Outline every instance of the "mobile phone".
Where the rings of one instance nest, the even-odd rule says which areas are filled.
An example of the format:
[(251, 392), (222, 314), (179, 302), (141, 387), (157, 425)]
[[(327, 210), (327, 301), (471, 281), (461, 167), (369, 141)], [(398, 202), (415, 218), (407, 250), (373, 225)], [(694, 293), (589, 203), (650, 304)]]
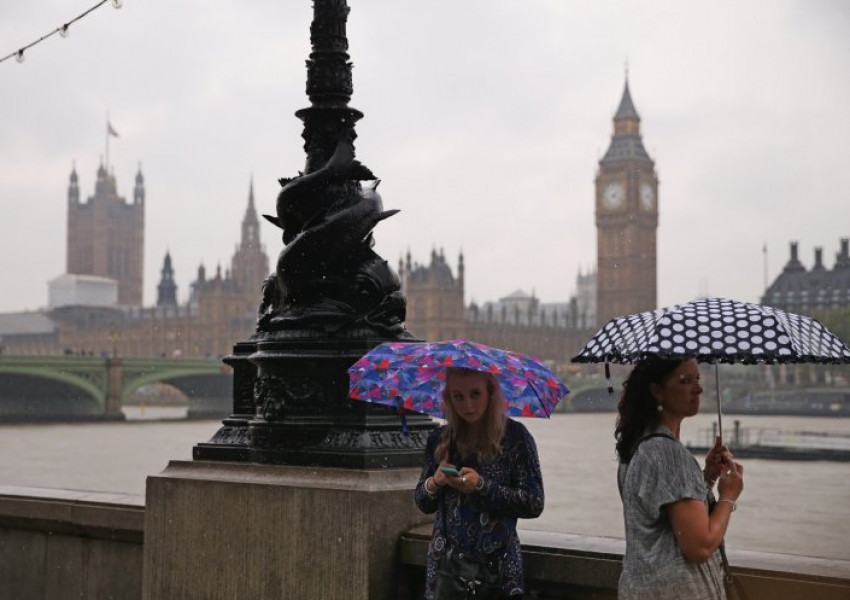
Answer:
[(454, 467), (440, 467), (441, 471), (449, 475), (450, 475), (457, 477), (461, 475), (460, 474), (458, 470)]

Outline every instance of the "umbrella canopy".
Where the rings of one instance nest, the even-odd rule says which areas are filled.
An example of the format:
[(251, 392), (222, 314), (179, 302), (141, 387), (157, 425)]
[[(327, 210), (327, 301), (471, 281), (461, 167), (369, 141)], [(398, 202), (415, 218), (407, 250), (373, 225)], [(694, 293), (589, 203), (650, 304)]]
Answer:
[(711, 297), (661, 309), (614, 318), (601, 329), (571, 361), (579, 363), (605, 362), (609, 393), (613, 394), (607, 362), (634, 363), (649, 357), (684, 360), (689, 359), (715, 364), (718, 422), (719, 432), (722, 438), (722, 420), (717, 363), (786, 363), (799, 362), (822, 363), (850, 363), (850, 348), (816, 319), (770, 307), (728, 299)]
[(700, 362), (718, 363), (789, 363), (793, 362), (836, 363), (850, 362), (850, 348), (816, 319), (762, 305), (721, 298), (706, 298), (700, 300), (651, 311), (615, 318), (608, 322), (572, 360), (579, 363), (594, 362), (633, 363), (650, 356), (674, 359), (693, 358)]
[(556, 405), (570, 390), (540, 360), (526, 354), (493, 348), (463, 338), (449, 341), (413, 343), (387, 342), (376, 347), (360, 359), (348, 370), (351, 398), (443, 417), (442, 396), (448, 367), (464, 368), (493, 374), (501, 386), (506, 402), (506, 412), (509, 416), (530, 417), (548, 417)]

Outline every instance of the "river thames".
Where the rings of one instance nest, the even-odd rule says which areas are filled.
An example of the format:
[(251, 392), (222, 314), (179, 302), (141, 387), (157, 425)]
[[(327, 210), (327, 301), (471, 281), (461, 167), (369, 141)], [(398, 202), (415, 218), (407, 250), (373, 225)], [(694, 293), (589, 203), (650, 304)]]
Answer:
[[(170, 460), (189, 460), (193, 444), (208, 440), (221, 424), (217, 421), (137, 420), (176, 415), (173, 408), (147, 408), (142, 415), (136, 406), (124, 409), (132, 420), (118, 423), (41, 424), (0, 425), (0, 481), (4, 485), (144, 494), (146, 476), (160, 472)], [(727, 536), (727, 547), (850, 560), (850, 462), (741, 460), (745, 468), (745, 486)], [(623, 537), (621, 506), (616, 487), (616, 462), (613, 445), (614, 413), (556, 414), (551, 420), (523, 419), (537, 441), (544, 477), (546, 507), (540, 519), (519, 521), (522, 528), (612, 537)], [(731, 416), (724, 416), (724, 431), (731, 432), (735, 418), (745, 427), (761, 427), (850, 433), (850, 420), (838, 418)], [(696, 442), (700, 430), (710, 428), (715, 416), (703, 413), (682, 423), (682, 440)]]

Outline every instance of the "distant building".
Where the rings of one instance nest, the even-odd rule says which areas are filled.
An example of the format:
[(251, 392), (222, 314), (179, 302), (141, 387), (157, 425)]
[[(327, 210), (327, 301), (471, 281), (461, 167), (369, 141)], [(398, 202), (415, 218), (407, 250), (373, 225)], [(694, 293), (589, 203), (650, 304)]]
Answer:
[(102, 165), (98, 168), (94, 194), (85, 202), (80, 202), (80, 190), (76, 169), (72, 168), (68, 190), (67, 247), (66, 273), (70, 275), (90, 275), (114, 279), (118, 285), (118, 303), (127, 306), (141, 306), (143, 302), (144, 221), (145, 196), (144, 179), (140, 168), (136, 176), (132, 203), (118, 195), (115, 177)]
[(613, 118), (614, 130), (608, 150), (600, 162), (595, 182), (596, 188), (597, 265), (596, 281), (597, 295), (597, 321), (601, 326), (616, 316), (657, 309), (657, 232), (659, 211), (658, 192), (658, 178), (653, 161), (643, 146), (640, 130), (640, 118), (632, 101), (627, 80), (619, 106)]
[(496, 346), (520, 350), (559, 362), (565, 362), (577, 353), (592, 334), (613, 317), (657, 308), (657, 274), (658, 180), (654, 163), (643, 146), (640, 130), (640, 118), (635, 108), (626, 82), (621, 100), (613, 119), (614, 130), (608, 150), (599, 162), (595, 194), (597, 238), (597, 269), (578, 273), (575, 283), (575, 295), (564, 302), (543, 303), (534, 295), (518, 290), (496, 301), (464, 306), (463, 291), (464, 266), (462, 254), (458, 262), (457, 277), (453, 276), (442, 252), (433, 251), (429, 265), (412, 264), (410, 254), (400, 265), (403, 288), (408, 298), (408, 330), (430, 341), (462, 336)]
[[(242, 236), (229, 268), (223, 273), (219, 265), (214, 276), (208, 278), (203, 264), (198, 268), (196, 280), (190, 284), (189, 300), (181, 304), (178, 299), (178, 287), (170, 252), (165, 252), (155, 307), (141, 307), (141, 293), (127, 301), (126, 289), (136, 289), (125, 285), (124, 302), (121, 296), (124, 269), (108, 271), (110, 277), (66, 273), (49, 283), (49, 309), (0, 315), (0, 342), (4, 351), (11, 354), (108, 354), (116, 350), (120, 355), (205, 357), (226, 354), (233, 344), (250, 336), (254, 332), (257, 308), (261, 300), (261, 285), (269, 271), (268, 259), (259, 237), (259, 222), (254, 205), (253, 184), (249, 189), (248, 206), (242, 224)], [(76, 177), (73, 172), (69, 203), (76, 217), (69, 216), (68, 244), (79, 256), (68, 261), (69, 266), (82, 270), (80, 256), (111, 252), (116, 256), (130, 256), (142, 247), (141, 240), (132, 249), (117, 243), (117, 231), (126, 233), (127, 222), (133, 219), (122, 215), (115, 220), (95, 218), (83, 228), (96, 227), (98, 242), (86, 246), (80, 239), (75, 187)], [(105, 207), (106, 214), (125, 215), (126, 205), (122, 207), (108, 191), (114, 190), (115, 182), (102, 167), (99, 171), (99, 195), (89, 201), (90, 209), (97, 214)], [(142, 179), (140, 173), (136, 178), (136, 199), (140, 207), (143, 203)], [(122, 261), (107, 261), (103, 264), (113, 267)]]
[(172, 265), (172, 260), (169, 252), (167, 252), (164, 259), (163, 266), (161, 270), (161, 278), (157, 288), (157, 300), (156, 305), (160, 307), (168, 306), (172, 306), (176, 307), (178, 303), (177, 296), (177, 285), (174, 279), (174, 271)]
[(433, 249), (429, 265), (422, 265), (411, 262), (411, 254), (407, 252), (406, 261), (399, 261), (399, 275), (403, 290), (407, 297), (407, 314), (406, 323), (408, 330), (420, 338), (430, 341), (452, 339), (464, 336), (464, 269), (463, 254), (459, 253), (457, 272), (457, 277), (453, 275), (441, 248), (439, 253)]
[(808, 314), (814, 311), (850, 307), (850, 253), (848, 253), (848, 238), (841, 238), (840, 249), (836, 254), (832, 268), (828, 269), (823, 261), (823, 248), (817, 247), (814, 251), (814, 263), (810, 270), (806, 268), (798, 258), (798, 242), (790, 242), (790, 256), (782, 271), (768, 288), (761, 300), (763, 304), (796, 313)]
[(603, 325), (597, 322), (597, 275), (595, 271), (588, 271), (586, 274), (579, 270), (576, 280), (576, 320), (579, 326), (583, 328), (591, 328), (598, 325)]
[[(117, 282), (117, 304), (111, 307), (101, 302), (63, 303), (47, 312), (18, 313), (22, 326), (13, 324), (13, 315), (0, 315), (0, 336), (8, 353), (49, 354), (80, 349), (100, 353), (112, 348), (125, 355), (213, 356), (228, 352), (234, 343), (252, 335), (262, 284), (269, 271), (269, 261), (259, 241), (259, 226), (251, 184), (240, 240), (228, 270), (219, 265), (211, 278), (201, 264), (184, 305), (178, 301), (178, 286), (170, 252), (165, 253), (155, 306), (142, 309), (141, 274), (145, 193), (141, 171), (137, 174), (132, 205), (117, 196), (115, 179), (101, 165), (94, 196), (81, 205), (76, 171), (72, 172), (68, 195), (68, 274), (109, 278)], [(575, 295), (563, 302), (542, 303), (536, 296), (519, 290), (496, 301), (464, 304), (465, 259), (460, 253), (455, 275), (441, 251), (433, 250), (428, 265), (414, 263), (409, 253), (399, 264), (400, 281), (407, 296), (407, 327), (414, 335), (431, 341), (465, 336), (494, 346), (516, 349), (564, 364), (576, 354), (591, 335), (611, 317), (656, 308), (656, 238), (658, 222), (658, 180), (654, 163), (643, 146), (638, 115), (626, 84), (614, 119), (614, 132), (606, 154), (598, 163), (595, 195), (597, 238), (597, 270), (577, 274)]]
[(48, 282), (48, 306), (52, 309), (68, 306), (84, 305), (89, 306), (114, 307), (118, 306), (118, 282), (114, 279), (89, 275), (76, 275), (64, 274)]
[[(408, 301), (407, 328), (415, 336), (430, 341), (436, 341), (464, 337), (493, 346), (522, 351), (563, 364), (576, 354), (590, 334), (594, 333), (585, 322), (580, 323), (577, 298), (562, 303), (543, 303), (534, 295), (518, 290), (496, 301), (464, 305), (464, 278), (465, 270), (463, 254), (459, 254), (456, 277), (452, 272), (442, 251), (433, 250), (429, 264), (424, 265), (413, 262), (409, 253), (399, 265), (400, 279)], [(592, 279), (590, 275), (579, 275), (579, 279), (585, 288)]]

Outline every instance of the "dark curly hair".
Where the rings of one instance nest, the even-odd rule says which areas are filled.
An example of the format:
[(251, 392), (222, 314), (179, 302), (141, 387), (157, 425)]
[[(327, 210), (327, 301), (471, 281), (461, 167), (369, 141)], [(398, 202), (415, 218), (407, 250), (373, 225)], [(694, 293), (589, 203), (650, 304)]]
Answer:
[(657, 409), (657, 401), (651, 396), (650, 383), (661, 384), (665, 378), (685, 361), (681, 360), (659, 359), (650, 357), (642, 360), (636, 364), (623, 384), (624, 389), (618, 405), (618, 416), (614, 436), (617, 441), (616, 451), (621, 463), (629, 463), (636, 445), (647, 429), (655, 427), (659, 421), (659, 413)]

